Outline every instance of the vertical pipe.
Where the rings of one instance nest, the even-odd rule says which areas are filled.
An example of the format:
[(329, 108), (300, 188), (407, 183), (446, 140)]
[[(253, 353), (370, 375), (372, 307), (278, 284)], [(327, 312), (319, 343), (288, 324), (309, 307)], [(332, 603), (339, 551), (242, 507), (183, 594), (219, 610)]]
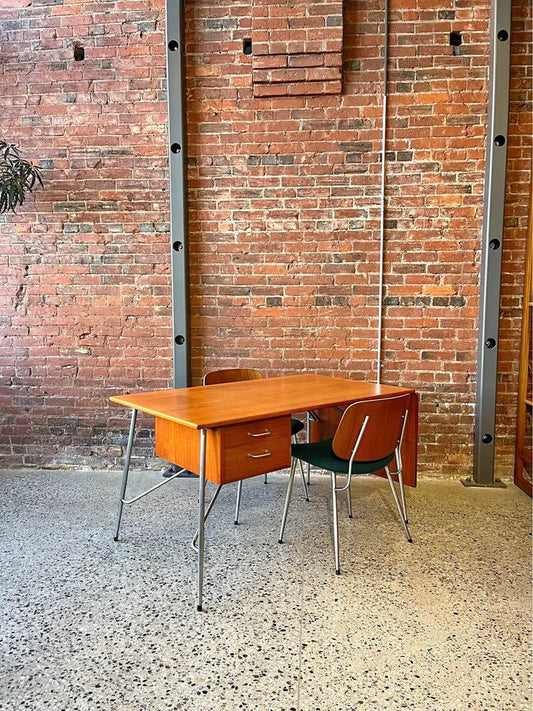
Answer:
[(498, 336), (505, 195), (509, 97), (511, 0), (492, 0), (490, 29), (489, 98), (482, 238), (476, 400), (474, 439), (474, 480), (477, 485), (489, 486), (494, 484), (494, 460), (495, 420), (497, 385)]
[(184, 0), (166, 0), (167, 83), (169, 158), (170, 190), (170, 225), (172, 288), (173, 359), (174, 387), (187, 387), (190, 383), (189, 281), (188, 268), (188, 225), (187, 202), (187, 127), (186, 122)]
[(381, 154), (382, 163), (381, 168), (380, 220), (380, 234), (378, 291), (378, 324), (377, 347), (377, 384), (381, 383), (382, 349), (382, 319), (383, 321), (384, 258), (385, 203), (386, 170), (386, 137), (388, 68), (388, 19), (389, 15), (388, 6), (388, 0), (385, 0), (384, 13), (384, 45), (383, 88), (382, 111), (382, 131)]

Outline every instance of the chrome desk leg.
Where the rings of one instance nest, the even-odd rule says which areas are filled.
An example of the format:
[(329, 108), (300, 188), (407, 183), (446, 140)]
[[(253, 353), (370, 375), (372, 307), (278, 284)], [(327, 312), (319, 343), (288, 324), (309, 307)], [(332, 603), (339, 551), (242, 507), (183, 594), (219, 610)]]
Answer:
[(278, 542), (282, 543), (290, 501), (293, 485), (296, 466), (296, 459), (292, 458), (291, 464), (290, 475), (287, 490), (285, 504), (283, 514), (281, 527)]
[[(217, 499), (221, 489), (223, 485), (218, 485), (205, 513), (204, 522), (206, 521)], [(196, 545), (197, 539), (198, 541), (199, 531), (197, 530), (191, 542), (191, 547), (198, 553), (198, 549)]]
[(241, 503), (242, 487), (243, 481), (242, 479), (238, 481), (238, 484), (237, 495), (234, 521), (235, 525), (238, 525), (239, 521), (240, 501)]
[(134, 437), (137, 414), (137, 410), (132, 409), (128, 441), (125, 456), (124, 466), (121, 485), (120, 498), (115, 530), (114, 541), (118, 541), (119, 532), (123, 510), (125, 494), (127, 484), (131, 454)]
[[(310, 441), (310, 429), (311, 417), (311, 413), (308, 411), (306, 414), (306, 442), (309, 443)], [(310, 471), (311, 467), (310, 463), (307, 463), (307, 484), (310, 485)]]
[(201, 428), (200, 433), (199, 492), (199, 507), (198, 514), (199, 518), (198, 525), (198, 575), (197, 588), (198, 586), (197, 610), (202, 612), (203, 582), (204, 556), (205, 503), (205, 492), (206, 482), (205, 477), (206, 461), (206, 430)]

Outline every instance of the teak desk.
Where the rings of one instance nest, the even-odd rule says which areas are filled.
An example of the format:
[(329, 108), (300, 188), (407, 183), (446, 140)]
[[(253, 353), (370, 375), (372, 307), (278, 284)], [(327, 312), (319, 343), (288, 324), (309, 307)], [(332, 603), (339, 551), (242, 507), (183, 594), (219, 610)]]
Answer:
[(416, 486), (418, 398), (413, 389), (336, 378), (308, 373), (213, 385), (133, 394), (111, 397), (111, 401), (132, 409), (129, 437), (126, 451), (115, 537), (117, 541), (124, 504), (133, 502), (171, 480), (167, 479), (129, 501), (124, 498), (126, 489), (137, 411), (155, 416), (155, 452), (162, 458), (199, 475), (198, 546), (198, 588), (197, 609), (202, 610), (204, 557), (205, 491), (206, 479), (220, 485), (288, 467), (291, 456), (291, 414), (346, 406), (351, 403), (375, 397), (411, 393), (411, 403), (402, 451), (405, 484)]

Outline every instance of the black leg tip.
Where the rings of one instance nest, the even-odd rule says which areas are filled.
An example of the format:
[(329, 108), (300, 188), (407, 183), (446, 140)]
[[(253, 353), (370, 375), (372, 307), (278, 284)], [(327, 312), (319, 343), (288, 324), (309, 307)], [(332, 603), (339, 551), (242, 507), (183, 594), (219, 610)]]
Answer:
[(235, 520), (234, 523), (234, 525), (237, 525), (235, 526), (239, 525), (239, 521), (237, 520)]
[(114, 536), (113, 540), (116, 542), (118, 542), (119, 539), (118, 536)]
[(349, 518), (352, 519), (353, 519), (353, 515), (351, 514), (349, 514)]
[(202, 612), (202, 605), (197, 605), (197, 610), (198, 612)]
[(409, 525), (409, 521), (406, 519), (405, 521), (406, 525)]
[(408, 543), (413, 543), (413, 539), (411, 537), (409, 538), (408, 539)]
[(340, 569), (336, 569), (335, 571), (336, 575), (340, 575)]
[(281, 544), (283, 543), (283, 539), (281, 537), (279, 540), (278, 538), (278, 543)]
[(306, 497), (306, 501), (309, 502), (310, 501), (309, 497)]

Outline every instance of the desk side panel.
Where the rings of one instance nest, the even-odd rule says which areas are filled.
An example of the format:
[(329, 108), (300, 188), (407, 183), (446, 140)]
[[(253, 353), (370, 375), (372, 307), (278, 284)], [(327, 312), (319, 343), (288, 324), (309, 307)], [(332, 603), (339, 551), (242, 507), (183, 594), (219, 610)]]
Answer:
[[(198, 475), (200, 468), (199, 460), (200, 440), (200, 431), (160, 417), (155, 417), (155, 452), (157, 456), (178, 466), (186, 469)], [(220, 438), (217, 431), (208, 430), (206, 446), (206, 477), (211, 480), (217, 475), (220, 459)]]
[[(323, 408), (314, 411), (318, 418), (317, 420), (311, 422), (311, 427), (310, 438), (312, 442), (318, 441), (333, 437), (340, 421), (342, 415), (339, 411), (332, 408)], [(346, 405), (341, 405), (340, 409), (344, 410)]]

